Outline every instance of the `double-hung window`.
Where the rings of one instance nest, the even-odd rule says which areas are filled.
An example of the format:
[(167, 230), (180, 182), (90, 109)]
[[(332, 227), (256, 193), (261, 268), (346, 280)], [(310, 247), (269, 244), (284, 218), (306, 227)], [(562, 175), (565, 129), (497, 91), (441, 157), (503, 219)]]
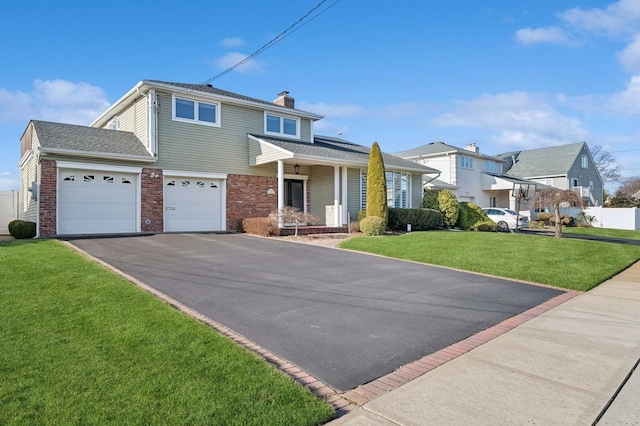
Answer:
[(173, 120), (178, 121), (190, 122), (219, 127), (220, 125), (220, 103), (207, 102), (189, 99), (173, 96)]
[(265, 134), (269, 134), (295, 138), (300, 138), (300, 123), (299, 119), (287, 117), (266, 113), (265, 114)]

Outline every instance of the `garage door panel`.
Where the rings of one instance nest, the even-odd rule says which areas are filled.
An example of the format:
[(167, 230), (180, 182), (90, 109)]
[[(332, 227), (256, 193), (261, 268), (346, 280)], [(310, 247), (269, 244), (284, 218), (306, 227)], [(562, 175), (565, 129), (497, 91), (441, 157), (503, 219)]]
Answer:
[(133, 174), (92, 171), (68, 171), (61, 170), (58, 195), (58, 234), (93, 234), (135, 232), (137, 228), (136, 224), (137, 202), (137, 176)]
[(220, 179), (202, 179), (176, 178), (166, 177), (165, 182), (165, 231), (170, 232), (181, 231), (185, 232), (192, 231), (213, 231), (222, 230), (222, 205), (221, 192), (211, 187), (214, 186), (218, 188), (222, 185)]

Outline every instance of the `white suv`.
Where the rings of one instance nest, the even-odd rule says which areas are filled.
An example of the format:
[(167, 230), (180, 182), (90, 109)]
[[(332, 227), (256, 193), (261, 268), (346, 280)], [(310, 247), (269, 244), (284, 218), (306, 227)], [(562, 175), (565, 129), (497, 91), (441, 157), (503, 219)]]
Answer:
[[(512, 229), (516, 229), (516, 219), (518, 215), (516, 211), (504, 208), (490, 207), (481, 209), (487, 214), (487, 216), (497, 224), (500, 231), (506, 231)], [(520, 214), (519, 219), (519, 224), (518, 228), (529, 227), (529, 219), (526, 215)]]

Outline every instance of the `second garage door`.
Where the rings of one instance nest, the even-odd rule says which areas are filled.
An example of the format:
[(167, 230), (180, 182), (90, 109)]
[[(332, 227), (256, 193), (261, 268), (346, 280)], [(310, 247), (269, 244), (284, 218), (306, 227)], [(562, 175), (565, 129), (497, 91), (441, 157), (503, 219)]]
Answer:
[(166, 232), (215, 231), (223, 230), (222, 225), (222, 187), (221, 179), (190, 178), (184, 177), (165, 177), (165, 186), (164, 201), (165, 211), (164, 220)]

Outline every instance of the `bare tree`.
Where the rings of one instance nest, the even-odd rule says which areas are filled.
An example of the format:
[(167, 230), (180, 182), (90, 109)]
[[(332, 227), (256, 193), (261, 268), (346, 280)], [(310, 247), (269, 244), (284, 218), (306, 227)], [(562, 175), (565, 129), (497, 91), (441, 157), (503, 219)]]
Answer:
[(616, 192), (610, 203), (612, 207), (635, 207), (640, 206), (640, 177), (633, 177), (625, 180)]
[(551, 206), (554, 210), (555, 224), (555, 238), (563, 238), (561, 219), (560, 216), (560, 205), (562, 204), (583, 209), (585, 206), (584, 200), (582, 199), (581, 195), (571, 190), (561, 190), (554, 188), (544, 189), (536, 191), (533, 203), (536, 208), (543, 208)]
[(605, 150), (601, 145), (594, 145), (591, 152), (594, 163), (602, 178), (606, 182), (616, 182), (620, 180), (621, 176), (621, 170), (620, 166), (615, 165), (615, 158), (610, 152)]
[(316, 216), (306, 212), (304, 212), (297, 208), (289, 206), (285, 206), (272, 216), (279, 217), (284, 224), (293, 224), (295, 227), (295, 236), (298, 236), (298, 229), (299, 225), (306, 224), (314, 224), (319, 222), (319, 218)]

